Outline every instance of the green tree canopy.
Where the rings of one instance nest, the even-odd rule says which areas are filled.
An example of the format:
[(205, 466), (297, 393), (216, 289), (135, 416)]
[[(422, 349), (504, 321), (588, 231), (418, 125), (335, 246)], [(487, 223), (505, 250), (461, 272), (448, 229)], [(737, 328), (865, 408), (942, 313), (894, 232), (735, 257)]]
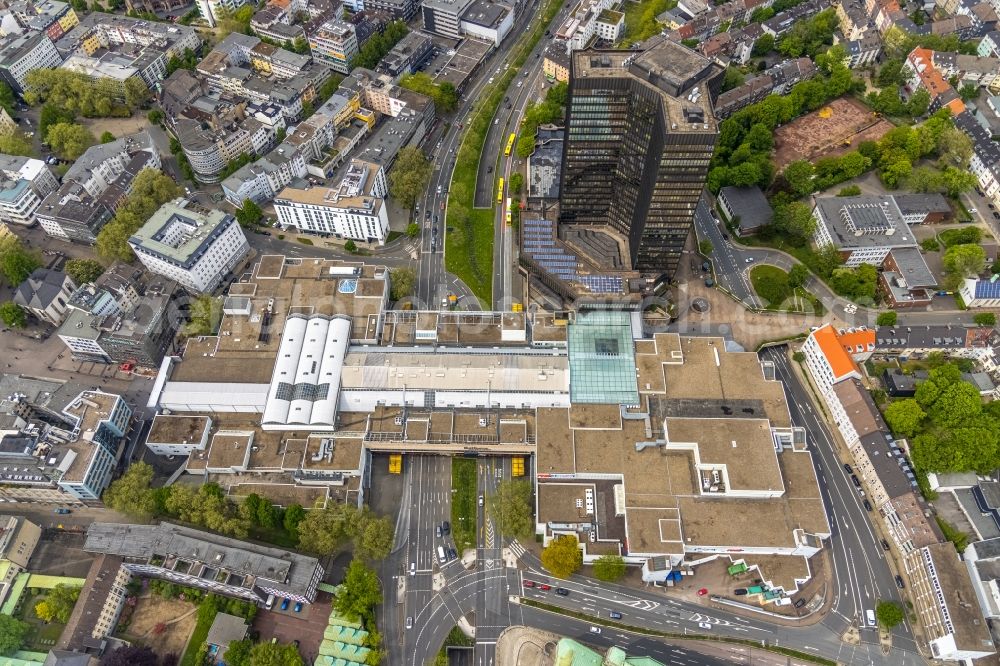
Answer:
[(582, 565), (582, 552), (579, 548), (577, 537), (570, 535), (558, 535), (543, 550), (541, 556), (542, 565), (553, 575), (559, 578), (567, 578), (578, 570)]
[(129, 237), (141, 228), (157, 209), (168, 201), (180, 196), (182, 190), (166, 173), (148, 168), (142, 170), (133, 181), (133, 188), (131, 193), (112, 218), (98, 233), (96, 247), (98, 254), (109, 261), (118, 260), (129, 262), (134, 259), (134, 254), (127, 242)]
[(394, 533), (394, 526), (388, 519), (377, 517), (368, 507), (360, 508), (345, 504), (334, 504), (323, 509), (313, 509), (298, 523), (299, 545), (301, 549), (321, 555), (329, 555), (335, 553), (345, 546), (348, 541), (353, 541), (356, 555), (365, 559), (384, 559), (388, 554), (392, 544)]
[(903, 609), (898, 603), (891, 601), (879, 601), (876, 607), (876, 616), (879, 623), (886, 629), (891, 629), (903, 623), (905, 617)]
[(9, 133), (0, 135), (0, 152), (6, 154), (31, 157), (35, 154), (34, 148), (31, 141), (23, 132), (16, 131)]
[(27, 311), (19, 305), (11, 301), (0, 302), (0, 319), (6, 326), (16, 329), (23, 329), (27, 324)]
[(112, 482), (105, 492), (102, 499), (107, 507), (141, 521), (147, 521), (153, 517), (156, 507), (154, 498), (150, 490), (150, 484), (152, 480), (154, 471), (150, 465), (142, 461), (131, 464), (121, 477)]
[(188, 316), (189, 320), (182, 330), (187, 336), (203, 336), (214, 335), (218, 329), (222, 316), (222, 303), (221, 298), (217, 298), (207, 294), (200, 294), (191, 301)]
[(22, 647), (24, 640), (30, 628), (30, 625), (9, 615), (0, 615), (0, 654), (7, 655), (11, 655)]
[(298, 504), (292, 504), (286, 507), (283, 517), (283, 525), (287, 532), (291, 534), (296, 534), (299, 526), (306, 514), (304, 508)]
[(486, 505), (490, 516), (499, 529), (501, 533), (521, 539), (530, 538), (534, 531), (533, 491), (531, 483), (525, 480), (511, 479), (506, 479), (497, 484), (495, 493), (489, 495), (486, 499)]
[(43, 264), (37, 252), (27, 249), (16, 235), (11, 234), (0, 238), (0, 273), (10, 286), (15, 287), (25, 281), (35, 269), (39, 268)]
[(877, 326), (892, 326), (896, 324), (898, 317), (898, 313), (894, 311), (885, 311), (878, 314), (876, 322)]
[(945, 252), (942, 261), (944, 272), (942, 283), (947, 289), (956, 289), (965, 278), (980, 274), (985, 267), (985, 252), (981, 246), (968, 244), (950, 246)]
[(891, 430), (898, 435), (907, 438), (914, 436), (921, 428), (922, 422), (926, 414), (914, 398), (894, 401), (885, 411), (885, 419)]
[(77, 160), (90, 146), (94, 145), (96, 141), (90, 131), (81, 125), (66, 123), (59, 123), (50, 127), (45, 136), (46, 141), (61, 158), (67, 160)]
[(353, 559), (349, 565), (339, 592), (335, 600), (335, 607), (339, 612), (352, 619), (364, 622), (374, 619), (374, 609), (382, 600), (381, 586), (375, 572), (358, 559)]
[(995, 326), (997, 322), (996, 314), (991, 312), (983, 312), (974, 315), (974, 323), (980, 326)]
[(71, 259), (66, 262), (64, 266), (64, 270), (77, 285), (81, 285), (93, 282), (104, 273), (104, 267), (100, 262), (90, 259)]
[(613, 554), (601, 555), (594, 563), (593, 568), (594, 576), (598, 579), (604, 581), (613, 582), (622, 578), (626, 571), (626, 564), (624, 560), (621, 556)]
[(68, 622), (74, 606), (81, 592), (81, 587), (64, 584), (59, 584), (47, 592), (43, 599), (37, 603), (34, 609), (37, 617), (47, 622), (55, 621), (64, 624)]
[(420, 148), (416, 146), (407, 146), (400, 151), (393, 165), (389, 178), (390, 194), (402, 205), (406, 208), (412, 208), (420, 196), (425, 192), (432, 168), (432, 164), (425, 156)]
[(400, 301), (412, 295), (415, 287), (416, 279), (416, 274), (413, 269), (405, 267), (395, 268), (390, 270), (390, 277), (391, 291), (390, 298), (394, 301)]
[(256, 202), (248, 198), (243, 200), (242, 206), (236, 211), (235, 216), (240, 225), (245, 228), (251, 228), (255, 227), (263, 215), (261, 208)]

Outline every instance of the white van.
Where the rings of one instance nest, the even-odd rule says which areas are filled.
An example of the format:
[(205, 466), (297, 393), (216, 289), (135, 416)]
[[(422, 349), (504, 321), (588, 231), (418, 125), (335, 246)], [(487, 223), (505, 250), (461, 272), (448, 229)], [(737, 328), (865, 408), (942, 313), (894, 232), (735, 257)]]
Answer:
[(437, 552), (439, 563), (442, 565), (447, 562), (447, 558), (445, 550), (443, 546), (437, 546)]
[(866, 613), (867, 625), (870, 628), (874, 628), (877, 626), (876, 622), (876, 618), (875, 614), (873, 610), (866, 610), (865, 613)]
[(269, 610), (273, 607), (274, 599), (275, 601), (275, 597), (273, 594), (269, 594), (267, 598), (265, 606), (267, 607), (265, 608)]

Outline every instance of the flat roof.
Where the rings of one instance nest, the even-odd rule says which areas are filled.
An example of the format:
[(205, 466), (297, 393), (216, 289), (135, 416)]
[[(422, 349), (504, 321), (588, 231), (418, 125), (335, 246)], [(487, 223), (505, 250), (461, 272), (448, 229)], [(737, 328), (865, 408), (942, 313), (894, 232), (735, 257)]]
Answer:
[(158, 414), (154, 419), (146, 440), (147, 444), (151, 443), (158, 444), (185, 444), (201, 441), (205, 433), (211, 426), (211, 419), (207, 416), (168, 415)]
[(636, 382), (636, 369), (630, 312), (592, 310), (578, 312), (574, 321), (568, 325), (568, 340), (571, 402), (576, 403), (609, 403), (638, 404), (638, 392)]
[(178, 198), (161, 206), (142, 227), (128, 239), (131, 245), (145, 253), (161, 257), (168, 261), (188, 267), (201, 257), (204, 246), (212, 244), (222, 232), (236, 222), (234, 217), (219, 210), (197, 209), (184, 199)]
[(936, 592), (942, 600), (950, 620), (948, 628), (954, 633), (956, 646), (961, 650), (994, 650), (990, 629), (984, 618), (966, 566), (962, 562), (952, 543), (947, 541), (925, 547), (934, 565), (940, 587)]

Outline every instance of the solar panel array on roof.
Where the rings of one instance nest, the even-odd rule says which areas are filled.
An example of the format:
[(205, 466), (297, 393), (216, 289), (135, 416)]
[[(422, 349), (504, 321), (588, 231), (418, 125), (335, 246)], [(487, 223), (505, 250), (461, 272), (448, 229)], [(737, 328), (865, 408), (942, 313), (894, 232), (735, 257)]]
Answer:
[(546, 271), (562, 280), (578, 282), (593, 293), (621, 293), (625, 285), (622, 276), (602, 275), (581, 275), (578, 271), (578, 258), (556, 242), (555, 222), (543, 219), (523, 219), (522, 223), (522, 249), (534, 261)]
[(1000, 298), (1000, 280), (978, 280), (975, 286), (975, 298), (980, 299), (989, 299)]

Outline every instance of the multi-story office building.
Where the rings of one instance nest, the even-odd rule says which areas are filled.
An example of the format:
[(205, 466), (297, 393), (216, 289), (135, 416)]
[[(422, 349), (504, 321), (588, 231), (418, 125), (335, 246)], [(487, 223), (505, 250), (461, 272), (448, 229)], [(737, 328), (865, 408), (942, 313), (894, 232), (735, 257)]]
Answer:
[(132, 411), (121, 396), (97, 391), (85, 391), (64, 411), (75, 423), (72, 431), (76, 441), (69, 443), (61, 467), (65, 471), (57, 482), (58, 488), (80, 500), (97, 501), (110, 482), (118, 461), (120, 444), (128, 429)]
[(711, 98), (719, 90), (723, 67), (675, 42), (663, 40), (644, 52), (588, 50), (573, 52), (560, 193), (560, 226), (600, 230), (626, 248), (622, 258), (633, 270), (668, 277), (675, 272), (703, 188), (718, 131)]
[(62, 58), (51, 40), (45, 33), (28, 31), (22, 34), (9, 36), (0, 42), (0, 76), (16, 93), (24, 93), (25, 79), (28, 72), (36, 69), (55, 68), (61, 64)]
[(459, 39), (461, 35), (461, 29), (462, 15), (473, 0), (425, 0), (421, 5), (424, 30), (453, 39)]
[(160, 156), (148, 132), (142, 131), (105, 144), (92, 146), (75, 162), (63, 178), (63, 182), (59, 189), (49, 194), (36, 211), (36, 217), (47, 234), (59, 239), (93, 244), (99, 231), (130, 192), (136, 176), (145, 168), (160, 169)]
[(418, 69), (431, 55), (433, 50), (433, 42), (429, 35), (421, 31), (411, 31), (400, 40), (378, 64), (378, 71), (394, 76), (412, 73)]
[(880, 267), (893, 249), (916, 247), (916, 241), (900, 208), (892, 196), (880, 196), (830, 197), (816, 197), (813, 216), (816, 221), (814, 240), (818, 247), (833, 245), (840, 253), (846, 266), (855, 267), (865, 263)]
[(391, 14), (393, 18), (408, 21), (415, 16), (421, 5), (419, 0), (345, 0), (344, 6), (349, 7), (353, 12), (358, 13), (366, 11), (379, 11)]
[(43, 161), (26, 157), (9, 155), (0, 155), (0, 220), (10, 223), (31, 226), (36, 222), (35, 213), (44, 198), (59, 187), (59, 183)]
[(145, 442), (146, 447), (156, 455), (166, 456), (179, 455), (188, 456), (193, 452), (206, 450), (213, 423), (211, 417), (200, 415), (170, 415), (160, 414), (155, 417)]
[(240, 226), (234, 217), (217, 210), (210, 211), (184, 199), (176, 199), (163, 205), (128, 241), (141, 263), (151, 271), (175, 281), (195, 293), (212, 293), (249, 254), (250, 248)]
[(115, 264), (94, 284), (81, 286), (70, 298), (68, 315), (57, 333), (75, 359), (90, 362), (127, 364), (147, 368), (155, 368), (160, 364), (177, 330), (178, 320), (175, 299), (179, 291), (176, 282), (125, 264)]
[(271, 200), (276, 193), (296, 179), (306, 178), (307, 172), (306, 163), (302, 151), (289, 143), (284, 142), (265, 156), (241, 168), (222, 182), (223, 192), (227, 200), (235, 206), (241, 207), (244, 201), (249, 199), (259, 203)]
[(208, 591), (261, 603), (271, 594), (303, 603), (313, 603), (324, 571), (318, 560), (283, 549), (264, 546), (165, 522), (158, 525), (142, 525), (93, 523), (88, 530), (84, 550), (88, 552), (115, 555), (126, 558), (122, 567), (133, 575), (158, 578)]
[(355, 28), (352, 24), (335, 18), (325, 23), (316, 31), (310, 35), (309, 42), (312, 53), (315, 57), (329, 64), (335, 71), (346, 74), (351, 70), (351, 60), (358, 54), (359, 46)]
[(275, 201), (275, 210), (280, 224), (293, 226), (302, 231), (373, 243), (384, 244), (388, 234), (389, 226), (384, 198), (388, 192), (384, 171), (380, 165), (355, 159), (351, 161), (343, 180), (338, 187), (301, 189), (287, 188), (280, 192)]
[[(79, 23), (79, 18), (72, 6), (68, 3), (57, 0), (19, 0), (10, 3), (0, 24), (0, 28), (6, 33), (28, 31), (40, 31), (46, 34), (51, 40), (56, 41)], [(9, 23), (9, 17), (16, 21), (16, 26)]]

